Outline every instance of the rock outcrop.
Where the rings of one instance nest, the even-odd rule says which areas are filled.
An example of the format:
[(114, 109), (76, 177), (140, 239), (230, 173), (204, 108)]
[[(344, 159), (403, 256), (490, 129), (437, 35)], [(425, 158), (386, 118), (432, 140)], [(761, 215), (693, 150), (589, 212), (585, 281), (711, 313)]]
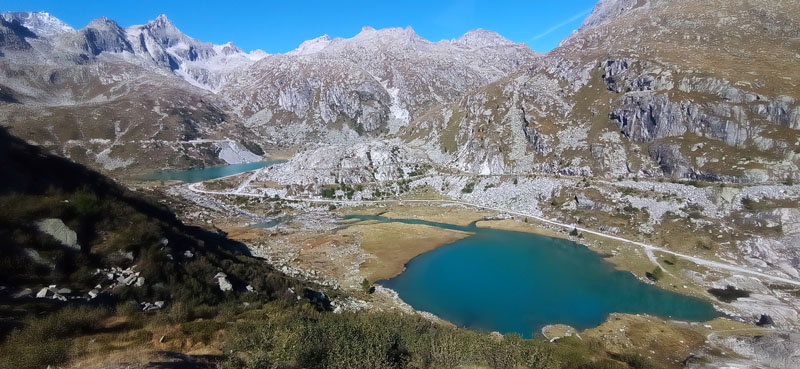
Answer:
[(271, 55), (239, 73), (221, 92), (241, 111), (258, 133), (282, 142), (320, 141), (333, 144), (358, 141), (363, 134), (373, 137), (396, 133), (428, 108), (440, 103), (450, 102), (467, 92), (522, 68), (538, 55), (525, 45), (514, 43), (491, 31), (475, 30), (454, 41), (430, 42), (417, 35), (411, 27), (376, 30), (365, 26), (357, 36), (347, 39), (323, 37), (305, 42), (297, 49), (284, 55)]
[(281, 183), (299, 185), (321, 185), (375, 183), (400, 180), (426, 174), (430, 168), (427, 159), (421, 153), (409, 149), (398, 140), (391, 141), (375, 141), (353, 145), (341, 145), (325, 146), (299, 153), (286, 163), (261, 169), (257, 176), (256, 181), (274, 181)]
[(76, 232), (67, 227), (61, 219), (53, 218), (48, 218), (36, 222), (36, 225), (39, 230), (51, 236), (59, 242), (64, 247), (78, 251), (80, 252), (81, 248), (77, 241), (77, 236)]

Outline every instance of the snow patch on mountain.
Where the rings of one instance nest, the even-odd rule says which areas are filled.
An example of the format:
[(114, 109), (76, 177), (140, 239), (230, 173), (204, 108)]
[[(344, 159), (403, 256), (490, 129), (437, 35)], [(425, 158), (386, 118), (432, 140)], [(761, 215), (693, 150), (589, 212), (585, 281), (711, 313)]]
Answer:
[(5, 12), (0, 16), (9, 22), (16, 20), (23, 26), (34, 32), (37, 36), (44, 37), (49, 37), (67, 32), (74, 31), (72, 27), (57, 18), (46, 12)]
[(382, 81), (381, 83), (384, 87), (389, 95), (391, 100), (389, 107), (390, 118), (388, 122), (388, 127), (390, 134), (395, 134), (402, 128), (408, 125), (410, 121), (410, 115), (408, 110), (403, 107), (399, 97), (400, 89), (396, 87), (388, 87), (388, 81)]

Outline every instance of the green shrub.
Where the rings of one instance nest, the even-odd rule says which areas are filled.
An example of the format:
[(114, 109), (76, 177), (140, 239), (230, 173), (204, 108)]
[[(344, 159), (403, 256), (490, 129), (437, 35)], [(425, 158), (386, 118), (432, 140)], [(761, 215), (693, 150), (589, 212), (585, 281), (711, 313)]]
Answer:
[(337, 189), (331, 188), (323, 188), (321, 191), (321, 196), (324, 198), (331, 199), (335, 198), (336, 190)]
[(88, 189), (84, 189), (74, 193), (70, 199), (70, 203), (78, 216), (85, 218), (92, 218), (98, 216), (102, 211), (102, 203), (95, 193)]
[(707, 187), (711, 185), (712, 184), (706, 181), (696, 180), (690, 180), (684, 183), (688, 184), (686, 185), (693, 186), (699, 188), (703, 188)]
[(692, 211), (688, 214), (688, 218), (691, 219), (702, 219), (703, 217), (703, 216), (702, 212), (698, 211)]
[(752, 199), (748, 197), (746, 197), (741, 200), (742, 205), (745, 209), (749, 211), (755, 211), (757, 206), (757, 202)]
[(464, 188), (462, 188), (461, 192), (467, 194), (472, 193), (474, 190), (475, 183), (473, 182), (469, 182), (471, 183), (467, 183)]
[(189, 321), (191, 317), (191, 313), (185, 303), (181, 302), (176, 302), (171, 305), (167, 314), (167, 321), (174, 324), (179, 323), (183, 323)]
[(663, 270), (659, 267), (657, 265), (657, 267), (647, 274), (646, 276), (650, 279), (654, 281), (657, 281), (663, 278), (664, 274)]
[(34, 317), (24, 320), (22, 328), (12, 332), (0, 347), (0, 367), (5, 368), (33, 369), (62, 364), (68, 360), (73, 349), (71, 338), (92, 332), (101, 328), (103, 319), (110, 313), (104, 309), (81, 307), (66, 307), (52, 314), (40, 318)]
[(372, 285), (366, 278), (362, 280), (361, 285), (362, 291), (365, 293), (371, 293), (372, 291)]
[(659, 369), (660, 367), (656, 365), (646, 358), (638, 354), (627, 353), (619, 355), (619, 359), (627, 364), (630, 368), (635, 369)]
[(623, 206), (623, 211), (627, 213), (635, 213), (639, 211), (640, 209), (629, 204), (624, 207)]
[[(417, 316), (391, 313), (323, 314), (312, 320), (306, 320), (289, 317), (258, 323), (239, 323), (231, 331), (231, 340), (224, 350), (232, 353), (231, 358), (224, 363), (225, 368), (295, 367), (314, 368), (393, 368), (414, 367), (445, 368), (465, 366), (504, 368), (530, 367), (535, 368), (554, 368), (563, 358), (555, 356), (549, 343), (542, 340), (527, 340), (515, 335), (497, 337), (484, 333), (440, 325)], [(577, 342), (578, 347), (584, 343)]]
[(739, 298), (750, 297), (750, 292), (745, 290), (740, 290), (733, 286), (729, 285), (725, 289), (721, 289), (715, 288), (709, 289), (708, 292), (713, 295), (718, 299), (723, 302), (730, 303), (734, 301)]

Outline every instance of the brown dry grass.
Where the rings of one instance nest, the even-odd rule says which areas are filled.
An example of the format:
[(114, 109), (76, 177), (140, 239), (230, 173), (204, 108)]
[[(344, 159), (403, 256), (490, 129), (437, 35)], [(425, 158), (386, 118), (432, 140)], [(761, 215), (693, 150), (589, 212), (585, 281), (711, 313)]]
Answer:
[(705, 344), (705, 336), (702, 326), (692, 326), (685, 324), (670, 322), (654, 317), (619, 314), (612, 314), (607, 321), (598, 327), (587, 330), (580, 334), (585, 337), (602, 339), (606, 344), (607, 349), (618, 352), (638, 351), (646, 354), (659, 363), (664, 363), (676, 368), (681, 367), (680, 363)]
[(360, 265), (360, 272), (370, 281), (377, 281), (391, 278), (400, 274), (405, 268), (405, 264), (415, 257), (444, 245), (452, 243), (469, 235), (469, 233), (449, 230), (423, 225), (414, 225), (398, 223), (370, 223), (354, 225), (341, 232), (345, 234), (361, 234), (361, 248), (369, 255), (365, 262)]

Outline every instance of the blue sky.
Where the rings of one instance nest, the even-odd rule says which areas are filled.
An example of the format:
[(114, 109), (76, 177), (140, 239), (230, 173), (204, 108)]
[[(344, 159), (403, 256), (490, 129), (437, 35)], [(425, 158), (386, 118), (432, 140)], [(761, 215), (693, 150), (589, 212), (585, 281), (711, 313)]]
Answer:
[(246, 50), (262, 49), (270, 53), (283, 53), (296, 48), (302, 41), (327, 34), (333, 37), (352, 37), (366, 25), (376, 28), (412, 26), (419, 35), (433, 41), (456, 38), (468, 31), (477, 28), (491, 29), (516, 42), (525, 42), (538, 51), (548, 51), (578, 28), (597, 0), (570, 0), (554, 1), (536, 0), (506, 1), (452, 0), (448, 1), (426, 0), (388, 1), (384, 0), (328, 2), (313, 0), (255, 1), (159, 0), (70, 1), (60, 0), (12, 0), (0, 5), (0, 11), (47, 11), (76, 28), (81, 28), (97, 17), (104, 16), (115, 20), (122, 26), (141, 24), (164, 13), (186, 34), (196, 39), (218, 43), (232, 41)]

